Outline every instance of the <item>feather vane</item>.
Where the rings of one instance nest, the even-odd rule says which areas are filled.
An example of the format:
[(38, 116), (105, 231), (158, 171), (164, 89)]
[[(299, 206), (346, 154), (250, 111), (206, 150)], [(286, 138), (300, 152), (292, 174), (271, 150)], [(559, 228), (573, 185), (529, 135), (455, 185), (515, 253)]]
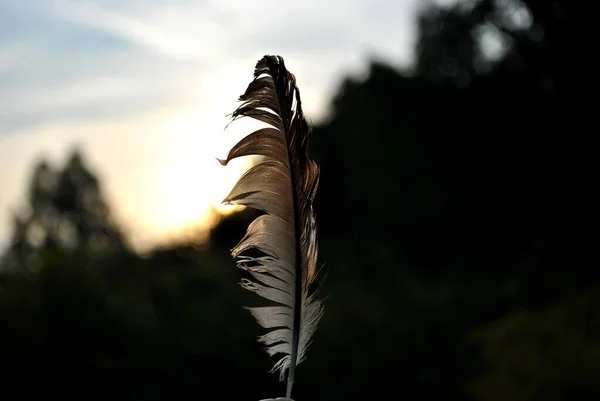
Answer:
[[(240, 179), (222, 203), (250, 207), (265, 212), (250, 224), (245, 235), (232, 252), (238, 267), (248, 272), (250, 279), (242, 279), (241, 286), (277, 304), (273, 306), (247, 308), (260, 326), (271, 331), (258, 338), (269, 355), (284, 354), (275, 364), (272, 371), (279, 370), (282, 382), (287, 371), (287, 384), (286, 397), (290, 397), (297, 365), (305, 359), (310, 340), (323, 313), (323, 305), (310, 288), (317, 275), (317, 231), (313, 207), (313, 202), (319, 179), (319, 168), (307, 155), (310, 130), (302, 111), (300, 96), (294, 76), (286, 69), (283, 58), (276, 56), (264, 56), (256, 65), (253, 79), (240, 99), (241, 103), (232, 115), (232, 121), (242, 117), (250, 117), (267, 124), (267, 128), (259, 129), (240, 140), (229, 152), (226, 159), (219, 161), (224, 165), (238, 157), (252, 155), (262, 156), (264, 160), (250, 169)], [(247, 253), (252, 250), (259, 250), (262, 256), (252, 256)]]

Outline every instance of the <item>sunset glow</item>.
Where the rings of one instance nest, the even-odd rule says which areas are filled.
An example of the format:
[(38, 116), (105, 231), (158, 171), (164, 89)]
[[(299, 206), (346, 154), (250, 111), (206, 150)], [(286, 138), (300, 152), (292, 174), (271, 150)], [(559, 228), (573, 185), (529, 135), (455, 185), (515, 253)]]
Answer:
[[(23, 210), (32, 168), (41, 157), (60, 169), (74, 146), (81, 148), (85, 162), (98, 177), (114, 218), (136, 249), (143, 250), (193, 235), (200, 240), (221, 216), (236, 209), (220, 205), (242, 172), (250, 166), (252, 160), (234, 160), (225, 168), (217, 162), (241, 137), (252, 132), (252, 123), (242, 121), (224, 129), (239, 97), (251, 80), (255, 62), (266, 54), (280, 54), (297, 77), (307, 118), (315, 124), (328, 115), (329, 102), (344, 77), (362, 75), (371, 56), (406, 65), (411, 64), (414, 17), (419, 0), (403, 0), (392, 5), (382, 0), (349, 3), (336, 0), (327, 3), (311, 1), (283, 5), (273, 0), (256, 3), (233, 1), (139, 2), (128, 0), (115, 2), (59, 0), (50, 2), (39, 0), (6, 0), (0, 3), (0, 162), (0, 250), (9, 243), (13, 212)], [(260, 21), (267, 13), (274, 23), (266, 25)]]
[(208, 230), (218, 221), (218, 215), (227, 215), (242, 208), (222, 205), (222, 201), (240, 176), (253, 163), (249, 158), (233, 161), (227, 166), (223, 166), (215, 159), (223, 156), (227, 149), (220, 151), (230, 138), (229, 132), (224, 132), (224, 127), (217, 128), (210, 134), (202, 135), (202, 120), (193, 116), (184, 116), (175, 119), (169, 123), (170, 130), (177, 139), (167, 142), (163, 151), (168, 155), (164, 163), (156, 166), (157, 185), (152, 186), (155, 192), (149, 199), (150, 208), (156, 212), (145, 218), (149, 230), (157, 235), (175, 236), (182, 231), (191, 230)]

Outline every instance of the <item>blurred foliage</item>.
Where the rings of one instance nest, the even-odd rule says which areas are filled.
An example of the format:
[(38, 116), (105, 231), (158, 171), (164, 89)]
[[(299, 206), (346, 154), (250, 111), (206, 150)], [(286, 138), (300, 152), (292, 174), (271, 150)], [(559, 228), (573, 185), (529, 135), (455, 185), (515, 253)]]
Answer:
[[(595, 229), (599, 224), (599, 174), (593, 138), (587, 132), (581, 89), (589, 87), (579, 47), (582, 8), (564, 0), (463, 1), (450, 8), (429, 7), (421, 17), (417, 67), (411, 73), (373, 62), (365, 79), (345, 79), (334, 100), (330, 120), (314, 128), (312, 152), (323, 171), (315, 205), (320, 236), (320, 256), (328, 272), (323, 288), (327, 309), (307, 358), (298, 371), (295, 400), (413, 399), (418, 400), (583, 400), (598, 396), (598, 269)], [(40, 390), (66, 398), (121, 396), (133, 400), (168, 400), (194, 397), (256, 400), (284, 393), (275, 375), (266, 374), (273, 363), (254, 341), (260, 330), (241, 306), (259, 301), (235, 284), (241, 276), (228, 252), (239, 240), (254, 215), (250, 210), (226, 218), (212, 231), (208, 245), (180, 244), (141, 256), (129, 252), (118, 227), (111, 221), (97, 181), (78, 155), (60, 173), (41, 163), (34, 171), (29, 202), (32, 212), (15, 220), (15, 236), (0, 279), (0, 360), (4, 399), (29, 399)], [(65, 242), (58, 222), (69, 221), (77, 240)], [(45, 242), (30, 241), (32, 222), (43, 227)], [(97, 248), (91, 239), (99, 232), (111, 246)], [(90, 188), (93, 207), (89, 210), (84, 188)], [(37, 269), (31, 269), (27, 255), (35, 255)]]
[[(181, 247), (175, 250), (158, 250), (145, 259), (125, 255), (93, 260), (82, 266), (80, 257), (63, 254), (43, 254), (44, 267), (34, 273), (24, 271), (2, 275), (0, 295), (0, 321), (3, 329), (0, 333), (0, 364), (5, 373), (2, 379), (3, 393), (19, 395), (15, 399), (32, 399), (39, 391), (38, 384), (46, 393), (74, 399), (84, 394), (86, 399), (98, 399), (118, 395), (125, 398), (144, 400), (180, 398), (187, 394), (201, 394), (206, 386), (212, 389), (231, 372), (244, 372), (244, 380), (257, 380), (255, 389), (229, 389), (225, 387), (219, 390), (236, 398), (247, 394), (256, 399), (261, 393), (261, 381), (266, 382), (267, 365), (254, 341), (258, 331), (238, 302), (244, 300), (237, 291), (235, 272), (221, 267), (227, 265), (226, 254), (214, 255), (198, 251), (191, 247)], [(28, 385), (34, 379), (36, 386)]]
[(547, 309), (536, 312), (515, 312), (485, 328), (477, 331), (474, 337), (483, 344), (485, 356), (488, 362), (489, 372), (474, 383), (473, 388), (479, 399), (484, 401), (507, 400), (521, 401), (536, 400), (600, 400), (600, 388), (597, 381), (600, 376), (600, 286), (596, 285), (583, 293), (572, 296)]

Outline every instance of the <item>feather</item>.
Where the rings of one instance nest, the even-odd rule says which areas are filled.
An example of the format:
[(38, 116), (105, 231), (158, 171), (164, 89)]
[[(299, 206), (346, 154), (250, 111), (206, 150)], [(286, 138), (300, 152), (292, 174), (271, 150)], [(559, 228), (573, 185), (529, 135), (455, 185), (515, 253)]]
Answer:
[[(319, 181), (319, 168), (306, 154), (311, 132), (302, 112), (300, 96), (294, 77), (285, 67), (283, 58), (276, 56), (264, 56), (256, 65), (253, 80), (239, 100), (242, 102), (232, 115), (232, 122), (241, 117), (250, 117), (267, 124), (267, 128), (259, 129), (240, 140), (229, 152), (225, 160), (218, 160), (224, 165), (234, 158), (251, 155), (263, 156), (263, 161), (248, 170), (239, 180), (223, 202), (224, 204), (243, 205), (265, 212), (250, 224), (244, 237), (231, 252), (239, 267), (249, 273), (250, 279), (242, 279), (241, 286), (273, 302), (274, 306), (247, 308), (259, 325), (270, 331), (258, 339), (269, 355), (283, 354), (271, 371), (279, 371), (282, 382), (287, 371), (286, 397), (290, 398), (297, 365), (305, 359), (310, 340), (323, 313), (322, 303), (311, 288), (317, 275), (317, 232), (313, 207), (313, 201)], [(247, 253), (254, 249), (253, 257)]]

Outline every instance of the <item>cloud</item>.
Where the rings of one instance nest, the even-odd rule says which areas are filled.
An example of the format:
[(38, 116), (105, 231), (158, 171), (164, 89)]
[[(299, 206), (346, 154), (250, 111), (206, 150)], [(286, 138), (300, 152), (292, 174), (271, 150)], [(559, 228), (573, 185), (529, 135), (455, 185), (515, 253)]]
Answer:
[(291, 3), (282, 8), (280, 1), (251, 1), (126, 1), (56, 0), (50, 3), (39, 0), (31, 0), (32, 7), (26, 7), (18, 0), (4, 2), (5, 13), (0, 22), (19, 21), (20, 42), (15, 42), (0, 55), (0, 68), (4, 69), (0, 81), (0, 100), (9, 106), (0, 112), (0, 134), (29, 128), (33, 125), (96, 114), (100, 118), (111, 113), (138, 112), (142, 108), (165, 105), (184, 92), (188, 81), (211, 82), (193, 89), (204, 99), (211, 97), (203, 88), (227, 85), (229, 79), (219, 73), (233, 65), (247, 66), (266, 53), (281, 53), (297, 71), (302, 83), (303, 93), (313, 98), (313, 114), (317, 119), (326, 114), (325, 106), (341, 75), (363, 72), (366, 57), (379, 57), (403, 66), (409, 64), (412, 58), (413, 24), (416, 0), (404, 0), (390, 4), (381, 0), (348, 2), (339, 0), (327, 2), (308, 1)]
[(103, 118), (110, 115), (135, 114), (154, 107), (158, 107), (181, 101), (182, 94), (186, 89), (188, 76), (202, 70), (200, 63), (173, 65), (162, 60), (136, 51), (116, 53), (107, 58), (72, 55), (47, 60), (32, 67), (26, 67), (7, 72), (0, 80), (0, 102), (3, 106), (0, 110), (0, 134), (17, 133), (35, 126), (61, 121), (92, 117)]
[(344, 0), (291, 2), (283, 6), (279, 0), (236, 1), (189, 1), (168, 3), (127, 1), (118, 4), (87, 0), (61, 0), (54, 2), (54, 15), (59, 19), (108, 32), (134, 44), (168, 57), (179, 59), (194, 59), (242, 57), (259, 52), (291, 52), (299, 55), (317, 57), (324, 54), (373, 53), (383, 56), (393, 54), (397, 62), (408, 64), (412, 56), (412, 45), (414, 41), (414, 18), (418, 8), (419, 0), (408, 0), (392, 2), (382, 0), (349, 2)]
[[(84, 144), (87, 155), (99, 172), (120, 218), (139, 235), (169, 230), (170, 223), (196, 219), (219, 198), (238, 170), (224, 174), (218, 165), (210, 164), (239, 133), (223, 133), (227, 113), (232, 112), (238, 97), (250, 80), (255, 62), (265, 54), (281, 54), (298, 79), (306, 114), (315, 121), (327, 116), (328, 103), (343, 76), (364, 73), (369, 57), (377, 57), (401, 66), (410, 65), (414, 40), (414, 15), (420, 1), (348, 0), (285, 2), (273, 0), (52, 0), (2, 0), (0, 4), (0, 180), (0, 188), (9, 188), (0, 194), (0, 243), (7, 239), (9, 206), (17, 205), (24, 195), (29, 168), (39, 154), (59, 159), (73, 142)], [(198, 186), (192, 189), (185, 180), (197, 180)], [(208, 196), (198, 188), (213, 188)]]
[(189, 2), (185, 5), (177, 4), (161, 4), (147, 7), (133, 7), (124, 11), (116, 7), (107, 7), (105, 3), (90, 1), (72, 1), (65, 0), (57, 2), (54, 10), (56, 17), (65, 21), (99, 29), (105, 31), (160, 54), (178, 59), (195, 59), (209, 57), (219, 53), (220, 49), (225, 48), (228, 35), (223, 34), (223, 27), (207, 14), (207, 7), (203, 6), (204, 2)]
[(0, 73), (10, 69), (18, 64), (20, 60), (22, 60), (26, 57), (29, 52), (31, 48), (30, 44), (23, 42), (15, 42), (7, 44), (4, 48), (0, 48)]

